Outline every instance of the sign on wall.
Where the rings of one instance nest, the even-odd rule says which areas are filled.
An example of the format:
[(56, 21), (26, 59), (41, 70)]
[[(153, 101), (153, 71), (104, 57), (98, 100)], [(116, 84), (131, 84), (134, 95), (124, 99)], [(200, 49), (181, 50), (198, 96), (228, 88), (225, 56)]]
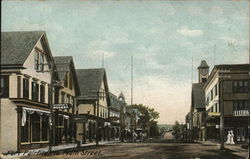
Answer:
[(65, 103), (61, 104), (53, 104), (53, 109), (69, 109), (71, 105), (68, 103)]

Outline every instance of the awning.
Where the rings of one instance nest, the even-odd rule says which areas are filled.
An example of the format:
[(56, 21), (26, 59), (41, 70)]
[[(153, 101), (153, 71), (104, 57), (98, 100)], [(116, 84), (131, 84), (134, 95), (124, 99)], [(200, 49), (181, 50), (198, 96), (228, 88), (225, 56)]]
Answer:
[(28, 112), (26, 113), (33, 114), (35, 112), (36, 112), (40, 115), (45, 114), (51, 114), (49, 113), (51, 112), (38, 109), (32, 108), (23, 107), (23, 112), (24, 110)]
[(28, 114), (32, 114), (36, 112), (37, 113), (40, 115), (46, 114), (44, 115), (48, 115), (51, 113), (48, 111), (46, 111), (38, 109), (23, 107), (21, 108), (23, 108), (22, 111), (22, 119), (21, 123), (22, 121), (21, 125), (24, 126), (25, 126), (27, 118), (26, 120), (26, 116), (27, 112)]

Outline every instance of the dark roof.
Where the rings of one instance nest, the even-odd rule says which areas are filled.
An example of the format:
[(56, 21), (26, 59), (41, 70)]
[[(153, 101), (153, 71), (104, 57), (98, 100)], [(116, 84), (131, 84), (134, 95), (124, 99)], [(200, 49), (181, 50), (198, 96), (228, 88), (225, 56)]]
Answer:
[(209, 67), (206, 61), (204, 60), (202, 60), (200, 66), (199, 65), (198, 69), (201, 68), (209, 68)]
[(195, 108), (205, 108), (205, 91), (203, 89), (204, 83), (193, 83), (192, 86), (192, 107)]
[(22, 65), (25, 61), (34, 47), (38, 41), (45, 33), (44, 31), (32, 31), (28, 32), (22, 31), (24, 32), (1, 32), (1, 65)]
[(75, 68), (73, 60), (73, 57), (71, 56), (55, 56), (54, 58), (54, 62), (56, 66), (59, 78), (60, 81), (63, 82), (65, 77), (66, 72), (70, 71), (71, 70), (73, 74), (74, 86), (76, 92), (76, 96), (80, 95), (80, 92), (79, 85), (77, 77)]
[(73, 57), (71, 56), (55, 56), (54, 59), (55, 64), (57, 68), (60, 80), (61, 81), (65, 80), (64, 79), (65, 73), (69, 71), (70, 69), (70, 64), (73, 59)]
[[(95, 69), (76, 69), (76, 72), (79, 84), (81, 95), (80, 95), (81, 97), (79, 98), (87, 99), (91, 99), (96, 98), (95, 93), (97, 93), (98, 90), (100, 90), (103, 79), (105, 83), (106, 77), (105, 69), (101, 68), (97, 68)], [(105, 90), (108, 91), (108, 88)], [(106, 88), (107, 86), (107, 82), (106, 84)]]
[(249, 70), (250, 65), (248, 64), (222, 64), (220, 65), (215, 65), (215, 68), (218, 69), (227, 69), (231, 71), (236, 71), (245, 70)]

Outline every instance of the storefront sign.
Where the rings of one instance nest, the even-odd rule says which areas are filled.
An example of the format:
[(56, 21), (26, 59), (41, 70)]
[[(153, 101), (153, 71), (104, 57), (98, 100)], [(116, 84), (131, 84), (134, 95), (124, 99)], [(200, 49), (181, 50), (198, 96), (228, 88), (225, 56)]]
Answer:
[(66, 103), (62, 103), (64, 104), (53, 104), (53, 109), (69, 109), (70, 108), (70, 104)]
[(207, 114), (210, 116), (220, 116), (222, 114), (214, 112), (211, 112)]

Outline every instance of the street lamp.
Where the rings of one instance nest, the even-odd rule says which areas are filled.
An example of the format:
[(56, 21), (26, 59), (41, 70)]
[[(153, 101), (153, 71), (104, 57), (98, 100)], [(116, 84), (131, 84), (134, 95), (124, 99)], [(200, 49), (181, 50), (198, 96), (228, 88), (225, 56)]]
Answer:
[(230, 70), (220, 70), (219, 73), (219, 92), (220, 100), (219, 98), (220, 104), (219, 103), (220, 107), (220, 114), (221, 112), (220, 117), (220, 150), (224, 150), (225, 146), (224, 139), (224, 101), (223, 97), (224, 93), (224, 89), (223, 84), (224, 86), (224, 80), (231, 77), (229, 76), (231, 75), (226, 74), (230, 72)]

